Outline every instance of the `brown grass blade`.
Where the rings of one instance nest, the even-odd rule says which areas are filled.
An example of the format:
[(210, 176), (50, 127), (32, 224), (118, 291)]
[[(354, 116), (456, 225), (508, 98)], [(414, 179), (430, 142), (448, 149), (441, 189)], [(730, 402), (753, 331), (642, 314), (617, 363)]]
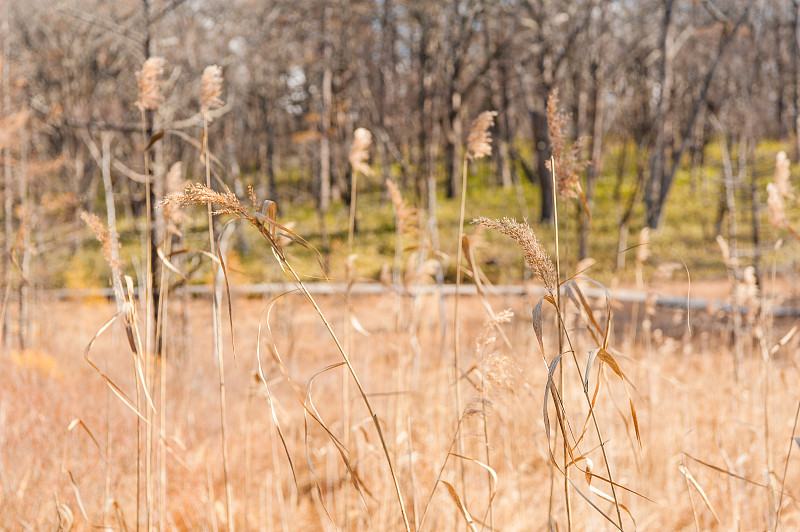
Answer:
[[(490, 510), (497, 492), (498, 480), (498, 476), (495, 470), (488, 465), (476, 459), (460, 455), (455, 453), (451, 453), (452, 456), (467, 461), (471, 462), (488, 471), (492, 478), (493, 482), (490, 493), (490, 498), (485, 513), (484, 511), (483, 521), (485, 521)], [(481, 522), (482, 526), (483, 522)]]
[(288, 448), (275, 407), (274, 402), (268, 382), (264, 376), (260, 353), (262, 324), (265, 312), (268, 311), (266, 307), (262, 312), (258, 323), (256, 343), (256, 357), (258, 369), (258, 375), (261, 382), (264, 386), (266, 391), (267, 401), (270, 408), (271, 417), (279, 436), (283, 448), (291, 470), (295, 486), (299, 492), (299, 487), (293, 461), (289, 452)]
[[(163, 246), (164, 248), (164, 243), (156, 248), (157, 255), (163, 264), (171, 271), (180, 277), (184, 282), (188, 283), (190, 282), (189, 278), (185, 275), (165, 256)], [(177, 253), (171, 253), (172, 256)]]
[[(550, 431), (549, 416), (547, 407), (548, 403), (548, 396), (554, 383), (553, 378), (555, 370), (560, 360), (564, 353), (561, 353), (551, 361), (548, 367), (548, 378), (544, 392), (543, 411), (543, 420), (548, 443), (550, 439)], [(560, 412), (561, 405), (556, 402), (555, 397), (554, 399), (555, 406)]]
[(792, 339), (799, 329), (798, 324), (795, 324), (770, 350), (770, 356), (774, 355), (781, 349), (788, 344), (788, 342)]
[(73, 475), (71, 471), (67, 471), (70, 481), (71, 487), (75, 496), (77, 504), (81, 514), (85, 520), (90, 526), (91, 528), (100, 529), (105, 527), (92, 523), (88, 516), (78, 487)]
[(540, 298), (536, 305), (534, 307), (532, 311), (533, 327), (535, 333), (539, 344), (542, 355), (544, 355), (545, 352), (543, 344), (543, 328), (542, 307), (543, 299), (545, 298)]
[(164, 137), (165, 133), (164, 131), (161, 131), (156, 133), (149, 139), (148, 143), (144, 149), (145, 152), (149, 150), (155, 143)]
[[(688, 458), (708, 468), (749, 484), (766, 489), (775, 489), (770, 486), (765, 484), (762, 484), (735, 473), (729, 470), (699, 459), (685, 452), (681, 453)], [(787, 493), (790, 498), (794, 499), (794, 497)], [(799, 441), (797, 445), (800, 445)]]
[(104, 331), (108, 329), (119, 316), (119, 314), (114, 314), (100, 329), (90, 341), (83, 353), (85, 359), (89, 364), (101, 377), (106, 383), (114, 394), (133, 412), (146, 423), (150, 424), (136, 407), (133, 402), (89, 357), (89, 353), (95, 341)]
[(714, 517), (718, 524), (721, 524), (719, 517), (713, 507), (707, 495), (703, 489), (688, 469), (683, 464), (679, 464), (678, 469), (685, 477), (690, 484), (695, 487), (695, 488), (701, 496), (707, 507)]
[(232, 351), (234, 362), (236, 362), (236, 352), (234, 332), (232, 310), (231, 296), (227, 269), (221, 248), (223, 236), (226, 236), (226, 230), (233, 221), (228, 221), (219, 232), (217, 243), (217, 254), (219, 258), (219, 262), (223, 275), (227, 298), (227, 306), (229, 317), (229, 321), (232, 347)]
[(573, 488), (585, 501), (601, 515), (618, 530), (622, 530), (619, 524), (612, 519), (609, 515), (604, 512), (581, 491), (570, 478), (566, 477), (568, 481)]
[(106, 460), (101, 447), (99, 443), (90, 430), (80, 418), (74, 418), (67, 427), (66, 432), (70, 432), (77, 426), (82, 427), (94, 444), (104, 461)]
[(443, 480), (439, 481), (446, 486), (451, 497), (456, 504), (461, 514), (464, 518), (466, 522), (469, 527), (473, 532), (477, 532), (474, 521), (453, 485)]

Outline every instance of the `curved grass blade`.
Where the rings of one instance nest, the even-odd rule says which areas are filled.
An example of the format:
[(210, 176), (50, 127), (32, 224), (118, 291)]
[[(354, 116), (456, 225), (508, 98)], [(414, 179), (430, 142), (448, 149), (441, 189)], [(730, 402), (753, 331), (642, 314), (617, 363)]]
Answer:
[(474, 521), (453, 485), (443, 480), (439, 481), (446, 486), (451, 497), (456, 504), (461, 514), (464, 518), (466, 522), (469, 527), (473, 532), (477, 532)]

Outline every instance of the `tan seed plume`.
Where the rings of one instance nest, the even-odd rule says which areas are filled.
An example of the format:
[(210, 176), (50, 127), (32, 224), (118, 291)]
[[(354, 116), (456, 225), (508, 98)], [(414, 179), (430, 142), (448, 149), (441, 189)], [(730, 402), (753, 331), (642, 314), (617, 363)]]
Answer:
[(767, 186), (768, 199), (767, 200), (769, 220), (770, 224), (776, 227), (783, 227), (788, 223), (785, 214), (785, 203), (777, 185), (773, 183), (768, 183)]
[(417, 234), (418, 230), (418, 213), (417, 209), (406, 204), (398, 187), (389, 177), (385, 182), (395, 209), (397, 220), (398, 232), (404, 236), (411, 238)]
[(224, 193), (220, 193), (209, 188), (201, 184), (191, 184), (181, 193), (167, 195), (161, 203), (162, 206), (174, 205), (180, 207), (191, 205), (198, 205), (213, 204), (219, 206), (214, 212), (214, 214), (231, 214), (244, 219), (250, 219), (251, 217), (247, 210), (239, 201), (235, 194), (231, 192)]
[(366, 176), (373, 176), (375, 171), (368, 165), (369, 153), (369, 149), (372, 143), (372, 135), (370, 131), (364, 128), (357, 128), (354, 133), (354, 137), (353, 144), (350, 151), (349, 157), (349, 161), (353, 170), (361, 173)]
[(119, 238), (117, 233), (104, 225), (97, 215), (91, 214), (85, 211), (81, 212), (81, 218), (92, 230), (95, 234), (96, 238), (100, 241), (103, 247), (103, 255), (110, 267), (115, 278), (121, 279), (121, 265), (118, 259), (115, 257), (114, 250), (120, 248)]
[(164, 99), (161, 89), (161, 85), (160, 78), (163, 74), (166, 67), (166, 60), (161, 57), (150, 57), (143, 63), (142, 70), (136, 73), (136, 77), (139, 88), (139, 94), (138, 99), (135, 105), (142, 110), (157, 110)]
[(790, 178), (790, 164), (785, 151), (780, 151), (776, 157), (776, 166), (774, 182), (778, 192), (783, 198), (792, 197), (792, 192)]
[(467, 157), (471, 160), (476, 160), (485, 157), (490, 156), (492, 152), (491, 144), (492, 140), (490, 130), (494, 123), (494, 119), (497, 114), (497, 111), (483, 111), (472, 123), (467, 140)]
[(222, 82), (223, 84), (222, 69), (217, 65), (210, 65), (204, 69), (202, 76), (201, 101), (201, 111), (208, 121), (208, 111), (222, 107), (225, 104), (221, 98), (222, 94)]
[(493, 229), (512, 238), (523, 248), (525, 261), (532, 272), (552, 294), (556, 291), (557, 281), (557, 276), (552, 260), (539, 241), (530, 226), (526, 223), (519, 223), (512, 219), (505, 217), (500, 220), (495, 220), (481, 217), (472, 221), (488, 228)]
[(580, 155), (582, 147), (582, 142), (578, 141), (570, 148), (568, 147), (567, 136), (565, 129), (568, 122), (568, 115), (562, 113), (559, 107), (558, 90), (556, 89), (550, 94), (547, 105), (547, 118), (550, 137), (551, 150), (555, 164), (555, 169), (553, 169), (549, 160), (546, 164), (548, 169), (554, 171), (557, 189), (561, 197), (565, 199), (582, 197), (582, 192), (579, 180), (579, 172), (583, 171), (589, 162), (580, 160)]

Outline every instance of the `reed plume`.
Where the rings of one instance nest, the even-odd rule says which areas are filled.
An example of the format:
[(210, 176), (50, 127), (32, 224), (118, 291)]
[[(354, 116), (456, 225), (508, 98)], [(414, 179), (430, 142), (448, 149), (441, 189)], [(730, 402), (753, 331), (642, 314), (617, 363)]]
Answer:
[(192, 205), (210, 205), (212, 204), (220, 206), (212, 213), (216, 215), (225, 214), (231, 214), (240, 218), (248, 219), (252, 218), (247, 210), (239, 201), (235, 194), (232, 192), (221, 193), (213, 190), (202, 184), (191, 184), (181, 193), (177, 193), (169, 194), (162, 200), (161, 205), (166, 206), (175, 205), (173, 206), (182, 207)]
[(523, 248), (525, 261), (531, 271), (552, 294), (556, 291), (557, 283), (557, 278), (554, 265), (549, 255), (541, 244), (531, 228), (527, 223), (519, 223), (512, 219), (505, 217), (500, 220), (495, 220), (482, 217), (474, 219), (473, 223), (477, 223), (512, 238)]
[(225, 104), (221, 98), (222, 94), (222, 82), (223, 84), (222, 69), (217, 65), (210, 65), (205, 68), (202, 75), (201, 102), (201, 112), (208, 123), (212, 120), (208, 115), (208, 111), (219, 108)]
[(83, 221), (91, 228), (99, 242), (101, 242), (103, 249), (103, 256), (110, 267), (115, 278), (120, 279), (122, 274), (120, 261), (115, 255), (114, 251), (121, 247), (119, 241), (118, 234), (110, 228), (104, 225), (97, 215), (91, 214), (83, 210), (80, 216)]
[(366, 176), (373, 176), (374, 172), (367, 162), (369, 158), (369, 149), (372, 143), (372, 135), (370, 131), (364, 128), (357, 128), (354, 133), (354, 140), (349, 155), (349, 161), (353, 170), (361, 173)]
[(494, 119), (497, 114), (497, 111), (484, 111), (474, 120), (470, 128), (467, 140), (467, 157), (471, 160), (476, 160), (485, 157), (490, 156), (492, 152), (491, 142), (492, 142), (490, 131), (494, 124)]
[(774, 182), (779, 194), (784, 198), (793, 196), (790, 179), (790, 164), (785, 152), (781, 150), (776, 157), (776, 166)]
[(785, 214), (785, 206), (784, 197), (782, 196), (778, 187), (775, 183), (768, 183), (767, 185), (768, 201), (767, 199), (769, 221), (772, 226), (779, 227), (784, 227), (788, 224)]
[(396, 184), (388, 177), (385, 181), (396, 213), (397, 221), (397, 228), (399, 233), (411, 239), (418, 231), (418, 213), (417, 209), (408, 205), (403, 198), (401, 192)]
[(138, 100), (134, 103), (140, 110), (157, 110), (164, 99), (161, 89), (161, 83), (160, 78), (163, 74), (166, 67), (166, 60), (161, 57), (150, 57), (144, 63), (141, 70), (136, 73), (136, 77), (139, 88), (139, 93)]
[(568, 144), (565, 128), (569, 119), (568, 115), (560, 111), (559, 106), (558, 91), (556, 88), (549, 96), (547, 106), (547, 117), (552, 154), (555, 162), (555, 169), (553, 169), (550, 160), (546, 164), (548, 169), (555, 172), (557, 190), (563, 199), (583, 197), (578, 174), (585, 169), (589, 162), (580, 159), (580, 155), (583, 145), (582, 139), (575, 143), (571, 148)]

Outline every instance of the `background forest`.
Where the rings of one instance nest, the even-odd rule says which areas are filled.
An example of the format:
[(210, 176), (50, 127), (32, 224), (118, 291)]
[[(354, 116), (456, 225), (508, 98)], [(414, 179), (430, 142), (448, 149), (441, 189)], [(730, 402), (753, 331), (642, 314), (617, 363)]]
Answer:
[[(580, 140), (579, 157), (590, 162), (580, 180), (590, 212), (599, 192), (605, 200), (595, 214), (601, 227), (593, 250), (587, 216), (577, 216), (575, 256), (614, 257), (613, 248), (626, 249), (628, 228), (664, 227), (671, 200), (689, 209), (702, 226), (706, 244), (727, 229), (723, 150), (732, 162), (732, 187), (742, 202), (741, 238), (758, 243), (758, 208), (766, 203), (763, 181), (773, 174), (775, 153), (784, 148), (794, 161), (799, 155), (800, 64), (797, 1), (492, 1), (202, 2), (148, 1), (4, 3), (2, 25), (3, 281), (12, 282), (11, 249), (33, 286), (67, 286), (70, 280), (45, 265), (67, 261), (91, 237), (78, 216), (82, 210), (103, 212), (102, 157), (109, 157), (112, 190), (122, 212), (122, 238), (145, 207), (142, 150), (153, 133), (167, 133), (151, 150), (155, 201), (166, 195), (171, 165), (182, 161), (173, 186), (200, 180), (200, 73), (210, 63), (223, 67), (225, 105), (216, 112), (209, 145), (220, 172), (241, 199), (251, 184), (260, 197), (277, 201), (281, 215), (316, 221), (305, 234), (327, 255), (338, 227), (324, 215), (350, 197), (349, 154), (354, 129), (364, 126), (374, 134), (373, 166), (380, 177), (396, 179), (407, 201), (425, 211), (427, 225), (442, 200), (448, 222), (447, 199), (458, 197), (464, 140), (470, 123), (482, 110), (497, 109), (494, 156), (477, 173), (482, 198), (505, 194), (513, 199), (513, 216), (546, 223), (553, 219), (546, 102), (557, 88), (562, 109), (570, 116), (565, 135)], [(163, 57), (163, 102), (143, 118), (137, 107), (137, 74), (150, 56)], [(364, 182), (368, 190), (388, 196), (380, 178)]]

